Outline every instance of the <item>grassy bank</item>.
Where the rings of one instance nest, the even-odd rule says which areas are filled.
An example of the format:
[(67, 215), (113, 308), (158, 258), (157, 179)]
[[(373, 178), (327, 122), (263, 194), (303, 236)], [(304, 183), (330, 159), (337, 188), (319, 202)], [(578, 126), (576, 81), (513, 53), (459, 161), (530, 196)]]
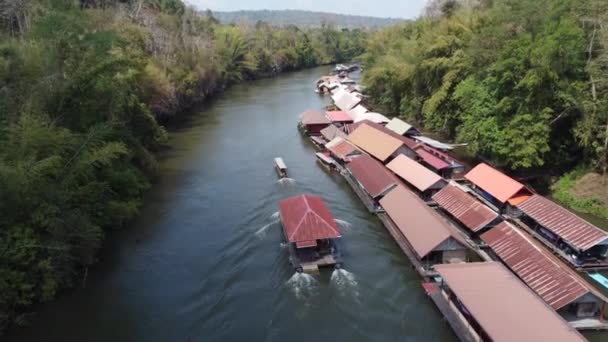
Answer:
[(605, 219), (608, 219), (608, 202), (606, 198), (608, 195), (608, 183), (600, 174), (586, 171), (581, 170), (568, 173), (561, 177), (552, 187), (552, 194), (555, 199), (567, 206), (579, 212), (585, 213)]

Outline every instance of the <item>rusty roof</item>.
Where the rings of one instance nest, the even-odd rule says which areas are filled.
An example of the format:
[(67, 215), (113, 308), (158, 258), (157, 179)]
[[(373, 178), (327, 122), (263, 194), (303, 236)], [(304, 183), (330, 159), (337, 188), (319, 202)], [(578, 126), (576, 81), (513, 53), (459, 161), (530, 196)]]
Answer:
[(583, 337), (530, 289), (523, 284), (515, 275), (498, 262), (478, 262), (468, 263), (435, 265), (434, 267), (451, 290), (488, 335), (492, 341), (498, 342), (529, 341), (586, 341)]
[(517, 208), (547, 229), (557, 235), (572, 246), (582, 251), (584, 251), (608, 239), (608, 232), (604, 231), (555, 203), (539, 195), (535, 194), (525, 201), (517, 205)]
[(322, 124), (329, 124), (330, 122), (323, 114), (317, 111), (313, 110), (309, 110), (300, 114), (300, 119), (301, 123), (305, 125)]
[(279, 201), (280, 217), (285, 235), (288, 241), (296, 243), (298, 242), (306, 244), (308, 242), (319, 239), (338, 238), (341, 234), (334, 219), (321, 198), (316, 196), (308, 195), (301, 195)]
[(361, 154), (361, 151), (356, 148), (356, 147), (347, 141), (340, 137), (336, 137), (325, 145), (327, 149), (335, 155), (338, 159), (345, 161), (350, 161), (350, 157)]
[(384, 162), (389, 157), (400, 148), (404, 144), (399, 140), (367, 124), (361, 124), (347, 137), (350, 141), (379, 160)]
[(373, 198), (375, 198), (385, 193), (396, 185), (395, 177), (388, 171), (384, 165), (366, 154), (364, 154), (354, 159), (346, 166), (351, 173), (360, 183), (368, 194)]
[(457, 241), (466, 249), (466, 244), (448, 224), (444, 221), (416, 195), (399, 184), (384, 197), (380, 201), (381, 205), (392, 220), (414, 249), (419, 258), (423, 258), (445, 241), (452, 237)]
[(511, 178), (499, 171), (491, 167), (484, 163), (479, 164), (465, 175), (465, 178), (478, 187), (488, 193), (502, 203), (506, 202), (511, 198), (526, 188), (524, 185)]
[(477, 232), (498, 217), (498, 214), (480, 202), (457, 186), (449, 184), (432, 197), (435, 202), (473, 232)]
[(423, 192), (443, 181), (442, 177), (413, 160), (404, 155), (399, 155), (386, 166), (397, 175), (419, 190)]
[(346, 134), (340, 130), (336, 125), (330, 124), (325, 128), (320, 131), (321, 135), (328, 141), (330, 141), (337, 137), (345, 138)]
[(565, 265), (554, 257), (546, 250), (533, 241), (533, 239), (515, 227), (505, 222), (503, 222), (480, 236), (508, 267), (546, 302), (556, 310), (561, 308), (590, 292), (590, 290), (578, 275), (570, 273)]

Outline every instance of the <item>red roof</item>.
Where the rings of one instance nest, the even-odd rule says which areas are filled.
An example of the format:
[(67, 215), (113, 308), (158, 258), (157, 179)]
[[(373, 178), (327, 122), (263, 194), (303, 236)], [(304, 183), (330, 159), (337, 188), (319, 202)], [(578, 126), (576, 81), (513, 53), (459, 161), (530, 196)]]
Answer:
[(384, 165), (367, 154), (363, 154), (350, 162), (347, 167), (351, 173), (360, 183), (368, 194), (373, 198), (375, 198), (383, 194), (396, 185), (396, 181), (395, 177)]
[(477, 232), (498, 217), (498, 214), (478, 201), (458, 187), (450, 184), (437, 193), (432, 197), (435, 202), (473, 232)]
[(509, 177), (484, 163), (481, 163), (474, 168), (465, 175), (465, 178), (478, 187), (488, 193), (503, 204), (523, 190), (527, 190), (524, 185)]
[(341, 234), (334, 219), (320, 197), (309, 195), (301, 195), (283, 200), (279, 202), (280, 215), (284, 232), (286, 237), (289, 242), (299, 243), (299, 245), (312, 245), (312, 241), (319, 239), (339, 238)]
[(353, 118), (347, 113), (343, 111), (327, 111), (326, 114), (329, 119), (333, 122), (353, 122)]
[(424, 149), (419, 147), (416, 151), (416, 152), (421, 158), (424, 162), (428, 164), (436, 170), (442, 170), (450, 167), (452, 165), (451, 164), (436, 156), (430, 153)]
[(309, 110), (300, 114), (300, 120), (302, 124), (307, 125), (325, 124), (329, 124), (330, 122), (328, 119), (319, 112), (314, 110)]
[(562, 308), (591, 291), (578, 275), (570, 270), (552, 255), (523, 232), (506, 222), (503, 222), (481, 236), (482, 240), (486, 242), (510, 269), (546, 302), (556, 310)]
[(565, 241), (574, 247), (582, 251), (587, 250), (608, 238), (608, 232), (602, 230), (555, 203), (539, 195), (535, 194), (528, 199), (517, 206), (521, 211), (544, 227), (560, 237)]
[(339, 137), (338, 137), (333, 140), (325, 145), (328, 150), (332, 153), (339, 159), (347, 162), (351, 160), (351, 156), (361, 154), (361, 151), (359, 150), (353, 145), (347, 141)]

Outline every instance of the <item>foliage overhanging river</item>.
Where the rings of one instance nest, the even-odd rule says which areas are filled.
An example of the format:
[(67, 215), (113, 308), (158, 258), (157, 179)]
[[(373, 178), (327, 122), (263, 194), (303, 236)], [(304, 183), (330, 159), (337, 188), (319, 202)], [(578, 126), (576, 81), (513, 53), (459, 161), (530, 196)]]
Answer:
[[(329, 100), (313, 93), (313, 82), (328, 68), (319, 68), (235, 86), (211, 103), (198, 108), (171, 132), (171, 149), (161, 156), (161, 178), (147, 197), (139, 220), (123, 231), (111, 234), (98, 265), (90, 272), (84, 289), (76, 289), (39, 308), (31, 326), (15, 333), (10, 339), (22, 341), (251, 341), (403, 341), (455, 341), (449, 327), (423, 293), (419, 278), (376, 217), (370, 215), (341, 177), (327, 173), (316, 164), (313, 147), (296, 130), (297, 115), (306, 109), (323, 107)], [(286, 249), (281, 247), (281, 231), (277, 222), (278, 200), (301, 193), (322, 195), (335, 217), (342, 220), (342, 247), (346, 272), (311, 278), (294, 276)], [(295, 182), (291, 184), (279, 184), (271, 163), (275, 156), (283, 157)]]

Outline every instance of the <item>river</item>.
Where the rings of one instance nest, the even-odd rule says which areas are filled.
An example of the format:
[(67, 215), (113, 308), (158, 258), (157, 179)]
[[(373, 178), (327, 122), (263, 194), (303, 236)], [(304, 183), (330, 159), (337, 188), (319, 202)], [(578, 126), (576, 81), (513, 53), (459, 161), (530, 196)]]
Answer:
[[(369, 214), (342, 178), (326, 172), (316, 164), (312, 145), (300, 136), (296, 128), (299, 113), (309, 109), (321, 109), (329, 100), (313, 93), (313, 82), (329, 68), (319, 68), (235, 86), (211, 103), (196, 108), (171, 129), (171, 148), (161, 155), (161, 176), (147, 197), (139, 219), (129, 227), (110, 235), (97, 266), (91, 269), (85, 288), (69, 291), (53, 302), (39, 307), (30, 327), (11, 333), (10, 341), (206, 341), (444, 341), (454, 341), (455, 337), (431, 302), (423, 293), (420, 279), (376, 217)], [(276, 215), (279, 199), (309, 192), (323, 197), (334, 216), (342, 221), (342, 248), (346, 271), (309, 278), (295, 276), (288, 262), (288, 251), (281, 246), (281, 234)], [(295, 183), (278, 183), (271, 163), (276, 156), (283, 157)]]

